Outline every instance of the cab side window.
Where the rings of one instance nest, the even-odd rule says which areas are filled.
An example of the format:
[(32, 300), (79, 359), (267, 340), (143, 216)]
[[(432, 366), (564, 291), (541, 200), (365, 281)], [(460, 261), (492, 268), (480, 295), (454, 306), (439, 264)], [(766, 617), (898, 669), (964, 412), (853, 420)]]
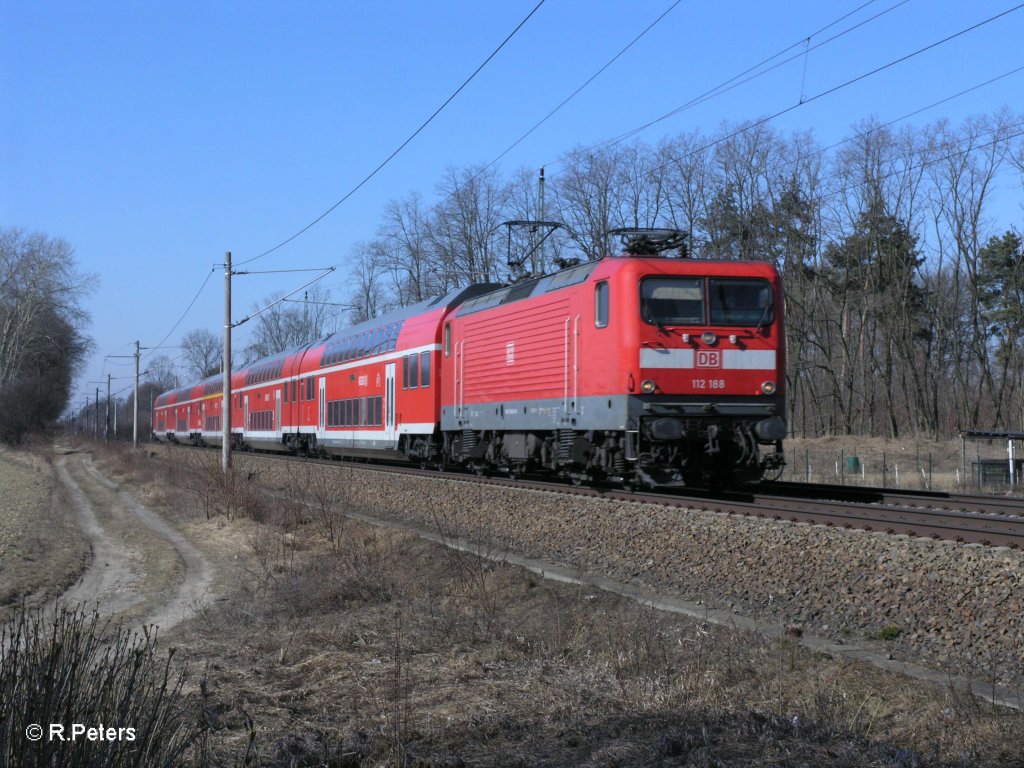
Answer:
[(607, 327), (609, 320), (609, 284), (605, 282), (596, 283), (595, 290), (595, 327), (600, 328)]

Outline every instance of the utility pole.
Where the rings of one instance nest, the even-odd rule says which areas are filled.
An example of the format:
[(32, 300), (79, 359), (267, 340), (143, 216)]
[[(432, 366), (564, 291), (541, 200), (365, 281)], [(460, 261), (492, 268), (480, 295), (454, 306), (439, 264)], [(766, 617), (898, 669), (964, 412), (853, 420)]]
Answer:
[(139, 408), (138, 398), (139, 394), (140, 362), (140, 342), (136, 339), (135, 346), (135, 373), (134, 396), (133, 427), (133, 449), (138, 449), (138, 430)]
[(334, 267), (319, 269), (275, 270), (288, 272), (311, 271), (323, 272), (320, 276), (283, 297), (275, 300), (265, 307), (235, 323), (231, 320), (231, 276), (236, 275), (261, 274), (257, 272), (242, 271), (232, 272), (231, 252), (226, 252), (224, 265), (225, 273), (225, 312), (224, 327), (222, 424), (223, 428), (222, 445), (222, 469), (226, 475), (231, 467), (231, 376), (232, 370), (231, 347), (231, 334), (233, 327), (243, 324), (255, 316), (283, 301), (330, 273), (334, 271)]
[[(95, 390), (95, 394), (93, 420), (94, 439), (99, 440), (99, 410), (98, 403), (99, 387), (97, 386)], [(87, 383), (98, 385), (104, 383), (101, 381), (91, 381)], [(88, 398), (86, 395), (86, 402), (88, 407)], [(86, 423), (86, 429), (88, 426)]]
[(231, 466), (231, 372), (232, 368), (231, 345), (232, 322), (231, 317), (231, 252), (225, 252), (225, 308), (224, 331), (223, 367), (222, 442), (222, 468), (224, 475), (229, 473)]
[(106, 408), (104, 436), (105, 439), (108, 443), (110, 439), (110, 431), (111, 393), (111, 381), (112, 375), (108, 373), (107, 387)]
[[(544, 221), (545, 207), (545, 183), (544, 168), (541, 166), (538, 184), (537, 221)], [(543, 263), (543, 242), (545, 238), (542, 237), (535, 247), (535, 252), (531, 259), (531, 275), (536, 277), (538, 261)]]
[[(125, 358), (134, 357), (135, 363), (134, 400), (133, 409), (133, 448), (138, 449), (138, 431), (139, 409), (138, 400), (140, 376), (140, 350), (145, 348), (140, 347), (140, 341), (136, 339), (135, 346), (135, 351), (134, 355), (108, 355), (107, 358)], [(114, 428), (116, 433), (117, 426), (116, 409), (115, 411), (115, 424)], [(108, 402), (109, 400), (109, 390), (110, 386), (108, 373)]]

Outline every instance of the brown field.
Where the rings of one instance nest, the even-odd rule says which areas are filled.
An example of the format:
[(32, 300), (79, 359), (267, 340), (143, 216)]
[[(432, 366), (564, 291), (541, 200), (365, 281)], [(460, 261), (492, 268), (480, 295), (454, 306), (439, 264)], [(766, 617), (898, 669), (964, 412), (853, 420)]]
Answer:
[[(205, 595), (193, 601), (190, 617), (160, 635), (189, 669), (190, 693), (211, 729), (212, 762), (225, 765), (328, 766), (1024, 766), (1024, 717), (961, 692), (806, 650), (794, 635), (773, 641), (759, 634), (671, 616), (589, 588), (547, 582), (519, 569), (439, 547), (407, 533), (360, 524), (314, 486), (280, 496), (251, 482), (223, 484), (203, 461), (171, 466), (162, 451), (94, 450), (93, 462), (198, 547), (212, 568)], [(81, 567), (81, 557), (68, 559), (67, 514), (47, 502), (56, 486), (44, 459), (1, 454), (0, 473), (18, 485), (17, 504), (0, 506), (4, 548), (0, 576), (21, 579), (17, 594), (52, 592)], [(134, 566), (144, 571), (162, 547), (125, 523), (108, 528), (140, 551)], [(171, 595), (176, 571), (162, 566), (136, 580), (150, 594)], [(8, 556), (9, 542), (35, 542), (35, 570)], [(159, 599), (153, 598), (122, 615), (144, 621), (159, 610)], [(27, 467), (37, 467), (49, 481), (35, 484)]]

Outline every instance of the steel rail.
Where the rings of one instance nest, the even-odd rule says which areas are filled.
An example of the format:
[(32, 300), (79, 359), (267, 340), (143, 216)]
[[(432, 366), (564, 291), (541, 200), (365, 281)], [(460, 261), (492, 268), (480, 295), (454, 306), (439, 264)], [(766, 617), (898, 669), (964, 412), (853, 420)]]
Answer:
[[(986, 512), (920, 506), (932, 497), (916, 495), (911, 505), (906, 494), (877, 494), (881, 489), (859, 489), (873, 493), (870, 501), (838, 501), (826, 497), (844, 486), (824, 486), (823, 498), (805, 498), (815, 484), (769, 484), (746, 491), (704, 491), (689, 489), (648, 492), (634, 492), (590, 486), (575, 486), (556, 480), (520, 479), (424, 469), (403, 465), (352, 459), (347, 462), (359, 469), (438, 479), (449, 479), (507, 487), (609, 499), (624, 502), (657, 504), (663, 506), (774, 520), (823, 525), (891, 534), (899, 534), (1017, 549), (1024, 548), (1024, 517)], [(244, 455), (267, 460), (298, 460), (339, 466), (338, 460), (296, 457), (285, 454), (252, 452)], [(792, 491), (796, 496), (767, 493), (763, 491)], [(947, 500), (941, 493), (935, 501), (941, 503)]]
[(871, 502), (894, 505), (918, 506), (937, 509), (1024, 516), (1024, 497), (988, 495), (984, 494), (964, 494), (936, 491), (854, 486), (793, 482), (768, 482), (759, 487), (765, 491), (787, 496), (811, 498), (830, 498), (836, 500)]

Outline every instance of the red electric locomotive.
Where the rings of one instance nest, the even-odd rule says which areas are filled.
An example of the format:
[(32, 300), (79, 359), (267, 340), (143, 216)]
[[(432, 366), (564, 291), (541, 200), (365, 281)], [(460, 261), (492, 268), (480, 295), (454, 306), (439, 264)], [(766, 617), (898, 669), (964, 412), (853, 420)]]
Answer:
[[(577, 482), (608, 481), (630, 486), (750, 482), (784, 466), (782, 443), (785, 436), (785, 356), (782, 284), (769, 263), (664, 258), (661, 251), (680, 242), (679, 232), (655, 230), (623, 237), (628, 252), (508, 286), (474, 285), (361, 324), (304, 347), (261, 360), (232, 376), (232, 435), (240, 447), (413, 459), (426, 466), (463, 466), (476, 471), (516, 474), (534, 470), (553, 472)], [(158, 397), (153, 432), (160, 438), (220, 444), (220, 376)]]
[(484, 471), (496, 468), (515, 473), (542, 466), (581, 481), (609, 480), (626, 484), (663, 485), (750, 482), (783, 465), (782, 442), (785, 436), (785, 356), (782, 287), (776, 270), (767, 263), (664, 258), (656, 255), (662, 243), (678, 243), (675, 232), (655, 231), (623, 238), (632, 253), (587, 263), (465, 301), (443, 328), (441, 432), (444, 458)]

